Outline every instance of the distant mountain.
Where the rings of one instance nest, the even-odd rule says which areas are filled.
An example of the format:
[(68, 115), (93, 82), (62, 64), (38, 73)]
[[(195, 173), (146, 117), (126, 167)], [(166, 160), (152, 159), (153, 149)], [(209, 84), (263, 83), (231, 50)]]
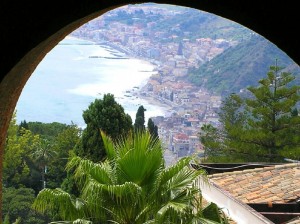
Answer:
[(191, 40), (199, 38), (206, 38), (217, 39), (221, 38), (229, 40), (236, 40), (240, 41), (248, 37), (251, 32), (250, 30), (243, 26), (230, 20), (224, 18), (210, 13), (189, 8), (176, 7), (181, 8), (181, 12), (169, 17), (163, 17), (155, 28), (161, 31), (168, 29), (173, 33), (183, 38), (188, 38)]
[[(237, 23), (219, 16), (206, 12), (186, 7), (164, 4), (160, 4), (144, 3), (146, 4), (141, 4), (121, 7), (107, 13), (110, 16), (105, 16), (104, 19), (106, 23), (113, 22), (119, 22), (128, 25), (138, 24), (143, 30), (145, 35), (156, 32), (163, 32), (167, 38), (167, 36), (174, 35), (178, 36), (177, 41), (186, 38), (193, 40), (199, 38), (204, 38), (234, 40), (239, 41), (249, 37), (249, 35), (252, 31)], [(152, 22), (156, 24), (147, 28), (147, 24)], [(166, 40), (161, 37), (158, 41), (164, 42)]]
[[(260, 79), (265, 77), (268, 71), (270, 66), (275, 64), (276, 58), (279, 66), (284, 67), (298, 77), (300, 73), (300, 68), (282, 51), (276, 46), (261, 36), (255, 33), (251, 30), (237, 23), (213, 14), (185, 7), (161, 4), (148, 3), (144, 4), (129, 5), (118, 8), (109, 12), (79, 29), (77, 33), (80, 37), (89, 38), (95, 41), (104, 40), (116, 43), (125, 47), (131, 51), (134, 56), (141, 56), (145, 59), (152, 60), (155, 54), (155, 59), (162, 64), (170, 64), (174, 63), (170, 59), (175, 59), (176, 53), (174, 43), (179, 44), (181, 51), (185, 52), (184, 43), (190, 43), (187, 55), (195, 57), (190, 61), (196, 61), (198, 67), (189, 69), (188, 77), (181, 77), (218, 94), (225, 95), (233, 92), (237, 92), (249, 86), (257, 86)], [(215, 40), (227, 40), (226, 45), (216, 45)], [(201, 45), (197, 40), (203, 38), (208, 40)], [(118, 27), (119, 31), (110, 33), (110, 29), (118, 30), (115, 28)], [(142, 49), (144, 45), (148, 43), (148, 49)], [(223, 53), (218, 53), (222, 47)], [(218, 49), (214, 53), (214, 46)], [(149, 54), (151, 48), (154, 53)], [(142, 45), (138, 43), (146, 43)]]
[(235, 46), (227, 49), (221, 54), (217, 56), (210, 61), (202, 65), (196, 69), (191, 69), (189, 75), (188, 79), (197, 85), (202, 86), (218, 94), (225, 95), (235, 92), (236, 93), (249, 86), (257, 86), (259, 80), (265, 77), (271, 65), (275, 65), (277, 58), (277, 65), (286, 69), (284, 70), (290, 72), (297, 77), (294, 83), (299, 83), (300, 68), (282, 51), (276, 46), (258, 34), (253, 34), (251, 38), (242, 42)]

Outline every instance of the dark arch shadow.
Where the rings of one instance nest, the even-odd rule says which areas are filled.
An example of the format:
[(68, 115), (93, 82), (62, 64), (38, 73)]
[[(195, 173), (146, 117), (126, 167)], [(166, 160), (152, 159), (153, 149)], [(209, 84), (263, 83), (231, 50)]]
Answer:
[[(109, 1), (103, 0), (54, 0), (50, 2), (36, 1), (20, 1), (16, 2), (9, 0), (2, 0), (0, 3), (0, 40), (1, 46), (0, 57), (1, 61), (0, 72), (1, 76), (0, 93), (0, 178), (2, 174), (2, 168), (3, 152), (6, 134), (7, 129), (18, 99), (26, 82), (39, 63), (50, 50), (61, 40), (68, 34), (83, 24), (111, 9), (127, 4), (143, 3), (146, 1), (116, 0)], [(242, 1), (230, 0), (156, 0), (151, 2), (185, 6), (209, 12), (236, 22), (248, 28), (261, 35), (276, 45), (295, 61), (298, 64), (300, 64), (300, 42), (297, 35), (298, 21), (298, 8), (295, 1), (289, 0), (280, 3), (257, 0), (244, 0)], [(2, 185), (0, 185), (0, 202), (1, 200)]]

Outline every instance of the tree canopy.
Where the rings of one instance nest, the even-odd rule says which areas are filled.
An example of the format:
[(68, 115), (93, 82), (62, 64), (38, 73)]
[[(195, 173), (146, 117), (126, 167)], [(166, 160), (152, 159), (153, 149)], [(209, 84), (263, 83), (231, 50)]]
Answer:
[(142, 104), (138, 109), (136, 115), (134, 126), (135, 131), (144, 131), (145, 129), (145, 113), (144, 113), (146, 110), (143, 106)]
[(76, 151), (79, 156), (87, 158), (95, 162), (100, 161), (105, 157), (105, 152), (102, 139), (100, 134), (100, 130), (102, 130), (113, 139), (116, 139), (120, 136), (128, 135), (127, 134), (132, 131), (132, 120), (129, 114), (126, 114), (123, 107), (118, 103), (116, 102), (113, 94), (105, 94), (102, 99), (95, 99), (83, 113), (83, 118), (86, 124), (86, 127), (83, 131), (82, 135), (81, 144)]
[[(99, 163), (95, 163), (89, 160), (75, 156), (68, 162), (67, 169), (74, 171), (74, 175), (81, 187), (81, 193), (78, 199), (58, 188), (54, 189), (43, 189), (38, 195), (34, 203), (34, 208), (41, 212), (55, 210), (59, 215), (61, 219), (74, 223), (105, 223), (109, 222), (118, 223), (142, 223), (191, 223), (196, 220), (201, 221), (205, 221), (205, 214), (209, 214), (210, 220), (220, 223), (227, 218), (222, 216), (219, 209), (212, 203), (206, 207), (202, 206), (201, 199), (200, 183), (206, 180), (205, 171), (192, 169), (189, 165), (193, 158), (189, 157), (183, 158), (173, 165), (167, 168), (165, 166), (161, 142), (155, 140), (151, 137), (150, 132), (136, 132), (126, 138), (120, 138), (118, 142), (114, 141), (103, 132), (101, 134), (104, 144), (107, 156), (106, 160)], [(202, 181), (198, 179), (202, 175)]]
[(19, 127), (16, 123), (16, 111), (11, 120), (8, 130), (5, 147), (3, 166), (3, 184), (7, 187), (20, 187), (24, 186), (29, 187), (33, 187), (34, 183), (32, 182), (37, 182), (40, 180), (33, 180), (32, 170), (34, 169), (31, 165), (33, 160), (32, 156), (37, 146), (41, 140), (39, 136), (34, 134), (30, 131), (23, 128), (19, 129)]
[(299, 92), (300, 86), (289, 84), (296, 78), (291, 73), (285, 72), (280, 72), (283, 68), (276, 66), (271, 66), (266, 78), (260, 80), (257, 87), (252, 86), (248, 88), (248, 95), (244, 97), (236, 94), (232, 94), (223, 101), (220, 114), (220, 120), (222, 128), (218, 129), (207, 126), (202, 128), (202, 133), (200, 139), (206, 148), (206, 152), (211, 155), (211, 159), (225, 159), (229, 160), (278, 162), (282, 162), (284, 158), (296, 159), (300, 159), (300, 140), (299, 136), (300, 126), (300, 118), (297, 112), (297, 108), (300, 97)]
[(3, 199), (2, 203), (3, 215), (5, 217), (4, 224), (17, 223), (34, 223), (39, 224), (48, 223), (49, 221), (48, 217), (44, 216), (32, 209), (32, 203), (34, 202), (35, 196), (34, 190), (29, 188), (18, 188), (18, 189), (11, 187), (7, 188), (3, 187)]
[(148, 121), (147, 128), (149, 132), (154, 139), (157, 138), (159, 138), (158, 131), (158, 129), (157, 124), (156, 126), (151, 118), (149, 118)]

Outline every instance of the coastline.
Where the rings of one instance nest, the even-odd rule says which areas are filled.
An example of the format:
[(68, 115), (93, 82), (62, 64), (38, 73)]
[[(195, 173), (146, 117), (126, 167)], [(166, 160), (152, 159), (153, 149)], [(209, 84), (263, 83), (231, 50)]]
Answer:
[(153, 104), (153, 105), (161, 107), (168, 111), (169, 110), (173, 109), (172, 108), (172, 107), (168, 105), (163, 103), (164, 102), (161, 102), (155, 98), (153, 97), (138, 96), (142, 99), (148, 102), (150, 103), (148, 104)]
[[(158, 99), (152, 96), (145, 96), (140, 93), (142, 93), (144, 88), (148, 83), (149, 79), (151, 78), (151, 74), (142, 84), (140, 84), (138, 89), (135, 94), (141, 99), (146, 101), (147, 102), (151, 105), (159, 107), (163, 109), (165, 118), (167, 115), (168, 117), (168, 113), (173, 109), (172, 106), (162, 102)], [(129, 58), (131, 58), (139, 60), (143, 63), (149, 64), (153, 66), (153, 71), (144, 71), (146, 72), (150, 72), (152, 73), (157, 70), (158, 65), (147, 59), (133, 54), (129, 49), (125, 48), (113, 43), (109, 42), (102, 42), (98, 44), (102, 46), (107, 46), (110, 48), (120, 52), (124, 54)]]
[[(145, 101), (150, 105), (152, 105), (155, 107), (161, 108), (163, 110), (164, 116), (167, 116), (169, 112), (173, 109), (172, 106), (160, 101), (160, 100), (155, 97), (147, 95), (147, 96), (143, 95), (142, 93), (147, 85), (150, 78), (154, 71), (155, 73), (158, 66), (158, 65), (147, 59), (133, 54), (130, 50), (130, 49), (125, 48), (122, 46), (117, 45), (117, 44), (106, 41), (99, 42), (92, 40), (88, 38), (82, 38), (75, 36), (69, 35), (68, 38), (75, 39), (81, 41), (87, 41), (95, 44), (107, 49), (113, 55), (114, 59), (133, 59), (140, 60), (142, 64), (143, 63), (151, 65), (153, 67), (153, 71), (142, 71), (151, 73), (148, 78), (143, 81), (136, 89), (135, 86), (131, 86), (133, 90), (135, 87), (135, 90), (133, 95)], [(126, 91), (122, 97), (126, 97)], [(102, 57), (105, 58), (107, 57)]]

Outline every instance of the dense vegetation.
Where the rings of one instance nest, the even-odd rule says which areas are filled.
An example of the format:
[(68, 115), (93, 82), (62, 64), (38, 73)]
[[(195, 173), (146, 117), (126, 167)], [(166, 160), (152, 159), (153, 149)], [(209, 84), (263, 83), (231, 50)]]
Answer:
[(3, 165), (3, 214), (7, 223), (13, 222), (18, 219), (20, 223), (45, 223), (48, 217), (39, 215), (30, 208), (37, 193), (45, 187), (56, 187), (61, 186), (67, 175), (64, 169), (68, 159), (70, 150), (77, 144), (80, 134), (80, 129), (74, 125), (68, 125), (55, 123), (49, 124), (43, 124), (39, 122), (29, 122), (23, 121), (20, 125), (16, 124), (16, 112), (10, 123), (6, 141)]
[[(122, 107), (115, 100), (113, 94), (107, 94), (101, 99), (97, 99), (82, 113), (87, 126), (83, 131), (74, 124), (69, 125), (56, 123), (46, 124), (39, 122), (30, 122), (22, 121), (20, 125), (16, 124), (15, 113), (8, 128), (3, 167), (3, 223), (44, 223), (50, 220), (68, 220), (72, 223), (80, 222), (95, 223), (111, 220), (124, 223), (142, 223), (146, 221), (150, 223), (183, 222), (188, 223), (201, 222), (206, 219), (226, 223), (226, 219), (220, 209), (213, 202), (206, 207), (202, 204), (200, 188), (195, 180), (204, 173), (188, 168), (193, 157), (186, 157), (170, 167), (165, 167), (163, 156), (163, 149), (158, 137), (157, 127), (150, 118), (146, 129), (144, 115), (146, 109), (141, 105), (137, 111), (134, 124)], [(260, 80), (257, 87), (249, 86), (244, 94), (231, 94), (224, 99), (220, 112), (221, 128), (205, 125), (201, 128), (201, 140), (205, 147), (206, 162), (284, 162), (284, 158), (299, 160), (300, 150), (298, 103), (300, 86), (291, 84), (295, 81), (295, 76), (276, 65), (270, 67), (266, 77)], [(86, 147), (82, 147), (85, 141)]]
[[(189, 164), (192, 157), (183, 158), (174, 165), (166, 169), (165, 165), (161, 143), (152, 138), (149, 132), (146, 131), (142, 132), (138, 131), (131, 135), (116, 142), (101, 132), (101, 136), (103, 140), (107, 156), (106, 160), (100, 163), (94, 163), (89, 160), (78, 157), (73, 157), (67, 165), (67, 170), (72, 170), (80, 188), (80, 194), (79, 198), (74, 198), (68, 193), (59, 188), (55, 189), (43, 189), (38, 195), (34, 204), (34, 208), (42, 212), (54, 211), (58, 213), (60, 219), (75, 223), (122, 223), (126, 224), (137, 223), (205, 223), (206, 220), (224, 223), (227, 219), (213, 202), (206, 207), (202, 206), (201, 200), (200, 181), (196, 179), (206, 174), (201, 170), (190, 169)], [(206, 180), (203, 176), (202, 181)]]
[(124, 109), (120, 104), (115, 101), (114, 95), (110, 94), (105, 94), (102, 99), (96, 99), (89, 105), (88, 109), (83, 112), (83, 117), (87, 127), (83, 130), (81, 142), (75, 150), (78, 155), (89, 159), (95, 162), (101, 161), (106, 156), (104, 148), (102, 139), (99, 133), (100, 129), (104, 131), (111, 137), (114, 139), (120, 138), (118, 137), (125, 135), (132, 130), (132, 120), (129, 114), (125, 114)]
[[(255, 85), (268, 71), (268, 66), (275, 63), (276, 59), (286, 70), (298, 75), (300, 72), (300, 68), (283, 52), (273, 44), (264, 38), (254, 33), (250, 39), (246, 40), (234, 47), (231, 47), (221, 54), (217, 56), (210, 61), (202, 65), (198, 68), (191, 69), (189, 75), (189, 80), (197, 85), (204, 87), (213, 92), (226, 96), (234, 92), (238, 92), (242, 89), (246, 89), (247, 87)], [(294, 83), (300, 83), (299, 76)]]
[(289, 85), (294, 81), (295, 77), (291, 73), (285, 72), (277, 65), (271, 66), (266, 78), (261, 79), (257, 87), (248, 87), (248, 94), (244, 95), (232, 94), (225, 99), (219, 113), (220, 117), (221, 127), (214, 127), (210, 124), (202, 126), (200, 138), (205, 147), (207, 161), (220, 162), (284, 162), (284, 158), (299, 160), (300, 150), (300, 140), (299, 136), (300, 118), (297, 107), (300, 99), (300, 85)]
[[(7, 137), (4, 157), (3, 182), (3, 215), (2, 219), (5, 224), (14, 223), (48, 223), (49, 221), (68, 220), (72, 223), (106, 223), (110, 220), (126, 223), (165, 223), (170, 221), (190, 223), (204, 220), (227, 223), (227, 219), (222, 211), (213, 203), (203, 206), (198, 177), (205, 179), (205, 173), (201, 170), (190, 169), (189, 164), (193, 157), (187, 157), (170, 167), (166, 168), (163, 155), (163, 149), (157, 133), (157, 127), (150, 118), (146, 129), (145, 124), (144, 113), (146, 109), (141, 105), (137, 111), (134, 125), (130, 117), (115, 100), (113, 94), (107, 94), (101, 99), (97, 99), (82, 113), (87, 126), (83, 131), (74, 124), (68, 125), (55, 122), (47, 124), (39, 122), (30, 122), (22, 121), (18, 126), (15, 113), (11, 121)], [(89, 145), (84, 148), (84, 142)]]

